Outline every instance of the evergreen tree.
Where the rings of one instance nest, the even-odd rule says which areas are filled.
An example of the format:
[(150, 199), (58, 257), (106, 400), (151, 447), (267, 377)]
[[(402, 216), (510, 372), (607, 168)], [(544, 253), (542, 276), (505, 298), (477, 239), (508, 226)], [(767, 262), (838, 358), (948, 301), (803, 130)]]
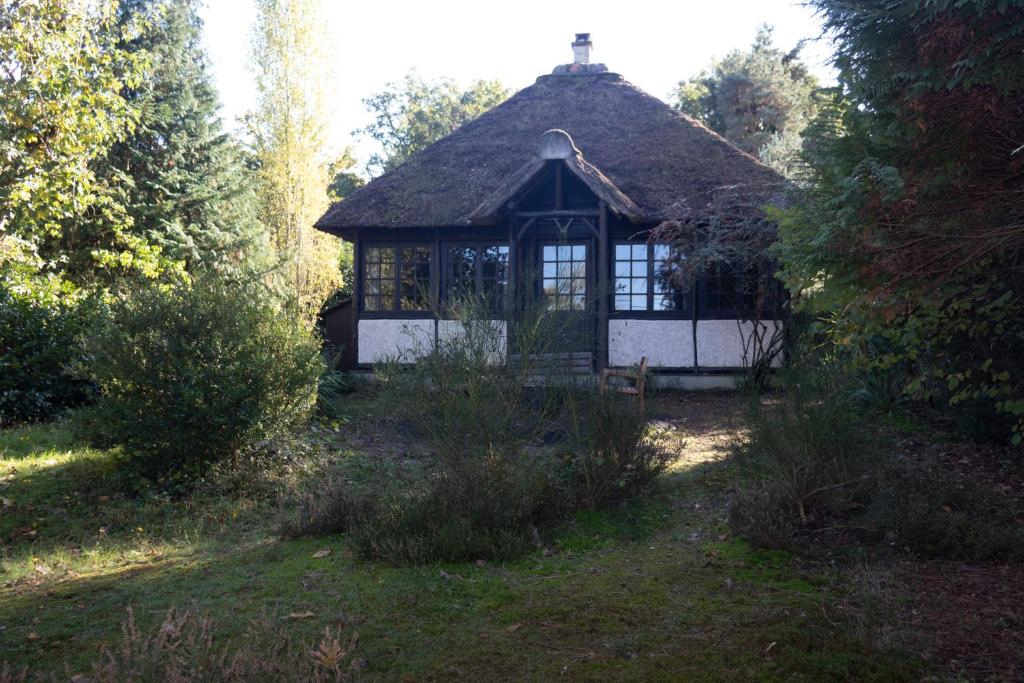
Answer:
[(203, 267), (221, 270), (243, 267), (261, 255), (262, 231), (256, 216), (254, 173), (242, 147), (221, 129), (218, 98), (201, 43), (202, 22), (198, 15), (199, 0), (120, 0), (120, 18), (125, 24), (146, 16), (148, 28), (127, 46), (129, 50), (149, 54), (150, 70), (146, 79), (124, 93), (127, 100), (140, 113), (138, 122), (131, 135), (113, 146), (99, 171), (117, 179), (136, 234), (161, 248), (164, 255), (192, 269)]
[(762, 26), (750, 50), (734, 51), (712, 65), (710, 70), (679, 84), (676, 94), (676, 108), (692, 116), (743, 150), (772, 163), (776, 169), (787, 173), (791, 171), (788, 161), (799, 144), (799, 134), (817, 111), (813, 95), (819, 84), (798, 57), (800, 46), (787, 53), (773, 46), (770, 26)]
[(830, 319), (832, 336), (840, 347), (876, 370), (902, 369), (906, 386), (914, 395), (976, 410), (965, 423), (989, 425), (1024, 441), (1024, 191), (1024, 6), (1005, 2), (914, 2), (811, 0), (835, 39), (839, 87), (804, 135), (805, 189), (791, 209), (778, 213), (782, 242), (778, 249), (790, 288)]

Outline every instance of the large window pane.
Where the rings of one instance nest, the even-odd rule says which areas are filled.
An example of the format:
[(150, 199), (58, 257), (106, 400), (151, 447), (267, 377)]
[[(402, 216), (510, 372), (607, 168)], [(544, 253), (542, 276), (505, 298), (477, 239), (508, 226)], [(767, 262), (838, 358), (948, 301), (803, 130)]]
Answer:
[(736, 286), (736, 279), (732, 270), (725, 266), (716, 266), (708, 271), (702, 281), (701, 307), (703, 312), (723, 314), (735, 312)]
[(616, 272), (614, 306), (616, 311), (640, 311), (647, 310), (647, 274), (648, 270), (647, 245), (628, 245), (620, 244), (615, 246), (615, 274)]
[(444, 289), (446, 301), (450, 304), (469, 297), (480, 297), (489, 308), (496, 313), (504, 309), (508, 285), (509, 249), (507, 245), (475, 244), (450, 246), (445, 249), (446, 260)]
[(614, 248), (615, 260), (614, 264), (615, 284), (613, 303), (615, 311), (682, 311), (688, 309), (688, 297), (685, 292), (680, 291), (675, 283), (669, 259), (671, 255), (671, 246), (663, 243), (655, 244), (617, 244)]
[[(587, 245), (560, 245), (558, 246), (544, 246), (542, 250), (542, 269), (545, 275), (542, 282), (543, 292), (547, 301), (547, 306), (552, 310), (586, 310)], [(553, 272), (553, 276), (547, 275)]]
[(508, 245), (493, 245), (481, 247), (481, 263), (482, 295), (493, 311), (502, 311), (506, 304), (506, 294), (508, 285), (509, 249)]
[(429, 309), (430, 273), (430, 248), (425, 246), (401, 248), (400, 301), (400, 308), (404, 311), (420, 311)]
[(365, 247), (364, 252), (364, 310), (372, 312), (385, 311), (391, 311), (395, 309), (394, 293), (395, 295), (394, 268), (396, 253), (395, 247)]

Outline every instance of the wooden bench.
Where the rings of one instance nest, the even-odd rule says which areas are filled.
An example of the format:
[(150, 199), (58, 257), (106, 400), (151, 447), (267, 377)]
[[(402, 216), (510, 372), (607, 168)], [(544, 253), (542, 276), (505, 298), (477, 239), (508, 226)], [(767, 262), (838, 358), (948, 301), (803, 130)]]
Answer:
[(634, 397), (638, 400), (640, 409), (644, 410), (644, 398), (646, 382), (646, 375), (648, 360), (646, 356), (641, 358), (638, 368), (622, 369), (603, 368), (600, 373), (599, 390), (602, 395), (607, 394), (609, 387), (609, 377), (620, 377), (633, 381), (633, 386), (611, 386), (612, 390), (618, 393)]

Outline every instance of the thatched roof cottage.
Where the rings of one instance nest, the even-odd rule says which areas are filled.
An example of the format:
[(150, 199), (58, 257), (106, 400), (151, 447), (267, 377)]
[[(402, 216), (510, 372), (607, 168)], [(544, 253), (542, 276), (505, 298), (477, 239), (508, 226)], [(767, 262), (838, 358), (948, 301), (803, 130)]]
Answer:
[(649, 240), (651, 230), (667, 221), (697, 221), (713, 210), (732, 220), (747, 220), (781, 187), (781, 178), (772, 170), (696, 122), (588, 59), (590, 36), (580, 33), (574, 46), (575, 62), (561, 67), (329, 208), (315, 227), (354, 242), (357, 270), (350, 342), (358, 365), (369, 368), (379, 357), (409, 350), (414, 335), (437, 335), (446, 322), (433, 313), (451, 292), (473, 292), (492, 299), (496, 318), (504, 318), (522, 291), (554, 311), (594, 313), (573, 350), (590, 354), (594, 368), (633, 365), (644, 355), (654, 371), (693, 375), (735, 370), (749, 362), (743, 326), (748, 315), (738, 309), (737, 282), (719, 273), (683, 290), (657, 273), (669, 257), (670, 246)]

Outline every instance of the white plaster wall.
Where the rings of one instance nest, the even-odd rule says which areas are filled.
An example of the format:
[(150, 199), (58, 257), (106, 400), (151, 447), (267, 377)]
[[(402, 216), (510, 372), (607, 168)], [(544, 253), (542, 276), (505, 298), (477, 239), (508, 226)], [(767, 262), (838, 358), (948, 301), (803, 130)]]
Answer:
[(692, 367), (694, 363), (692, 322), (687, 320), (661, 320), (613, 319), (609, 322), (608, 336), (609, 340), (609, 366), (633, 366), (640, 362), (641, 357), (646, 356), (650, 367), (687, 368)]
[[(481, 343), (489, 344), (492, 348), (488, 349), (488, 354), (494, 362), (502, 362), (506, 359), (507, 341), (507, 326), (504, 320), (489, 320), (470, 324), (492, 325), (492, 331), (481, 331), (482, 338)], [(444, 344), (455, 340), (465, 335), (465, 326), (461, 321), (449, 320), (439, 320), (438, 325), (438, 344), (443, 349)]]
[(360, 319), (358, 325), (358, 364), (368, 364), (378, 362), (386, 358), (391, 359), (398, 357), (401, 362), (412, 362), (419, 356), (428, 352), (433, 348), (435, 336), (435, 321), (431, 319)]
[[(750, 357), (744, 362), (744, 339), (750, 339), (756, 324), (764, 327), (763, 340), (771, 340), (772, 330), (781, 329), (781, 322), (773, 321), (764, 321), (757, 323), (750, 321), (739, 323), (735, 320), (698, 320), (697, 325), (697, 359), (700, 367), (713, 368), (741, 368), (749, 365)], [(781, 366), (781, 354), (773, 360), (773, 367)], [(752, 354), (752, 340), (747, 354)]]

